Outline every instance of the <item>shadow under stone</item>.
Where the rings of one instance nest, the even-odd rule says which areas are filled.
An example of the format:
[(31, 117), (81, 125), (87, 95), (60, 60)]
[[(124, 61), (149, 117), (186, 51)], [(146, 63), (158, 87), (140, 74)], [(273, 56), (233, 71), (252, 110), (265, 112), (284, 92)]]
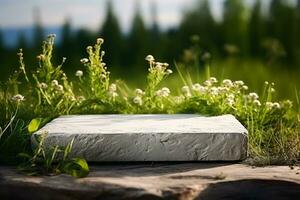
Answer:
[(252, 179), (247, 180), (242, 180), (234, 181), (222, 182), (211, 184), (204, 190), (200, 194), (196, 199), (199, 200), (220, 200), (218, 199), (227, 200), (267, 200), (265, 199), (274, 200), (281, 200), (300, 199), (300, 185), (296, 183), (287, 181), (277, 180), (270, 180)]

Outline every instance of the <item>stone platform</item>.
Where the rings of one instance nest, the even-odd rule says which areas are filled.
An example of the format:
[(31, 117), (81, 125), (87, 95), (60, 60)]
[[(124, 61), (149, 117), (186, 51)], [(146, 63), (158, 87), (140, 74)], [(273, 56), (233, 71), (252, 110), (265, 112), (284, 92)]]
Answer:
[(198, 163), (141, 163), (137, 164), (127, 163), (112, 164), (112, 163), (93, 165), (90, 167), (91, 171), (88, 177), (80, 179), (76, 179), (67, 175), (30, 177), (18, 173), (15, 168), (0, 166), (0, 200), (11, 200), (9, 199), (20, 200), (26, 199), (37, 200), (93, 200), (169, 200), (217, 200), (221, 199), (236, 200), (264, 200), (268, 199), (273, 200), (280, 200), (299, 199), (300, 195), (300, 167), (291, 168), (287, 166), (282, 166), (264, 167), (256, 168), (242, 164), (218, 163)]
[(72, 152), (72, 156), (82, 157), (89, 161), (233, 161), (242, 160), (247, 157), (247, 144), (248, 142), (247, 131), (232, 115), (228, 115), (213, 117), (207, 117), (196, 115), (185, 115), (85, 115), (63, 116), (55, 119), (37, 132), (32, 137), (32, 143), (36, 144), (35, 136), (44, 133), (48, 133), (44, 144), (48, 147), (56, 145), (65, 146), (74, 138), (74, 143)]

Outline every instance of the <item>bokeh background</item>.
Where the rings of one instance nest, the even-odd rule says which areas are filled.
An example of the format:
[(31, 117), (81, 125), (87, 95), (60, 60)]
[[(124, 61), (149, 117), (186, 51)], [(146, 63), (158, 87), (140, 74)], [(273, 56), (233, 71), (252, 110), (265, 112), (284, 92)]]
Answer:
[[(236, 80), (242, 79), (249, 85), (252, 90), (261, 91), (265, 81), (275, 82), (278, 93), (278, 98), (290, 98), (295, 100), (299, 92), (300, 82), (300, 0), (135, 0), (0, 0), (0, 82), (4, 83), (18, 66), (17, 52), (20, 47), (24, 50), (26, 67), (29, 72), (38, 66), (36, 57), (40, 52), (43, 39), (50, 33), (56, 34), (56, 48), (54, 58), (55, 63), (60, 64), (64, 56), (68, 59), (62, 68), (69, 74), (74, 74), (77, 69), (85, 70), (78, 60), (86, 56), (86, 46), (93, 44), (98, 36), (105, 39), (104, 48), (106, 52), (105, 61), (108, 65), (114, 79), (122, 79), (135, 86), (145, 84), (145, 75), (147, 71), (147, 64), (144, 59), (146, 55), (151, 54), (158, 60), (170, 63), (171, 67), (175, 72), (175, 63), (181, 64), (187, 69), (196, 67), (202, 75), (200, 79), (204, 78), (204, 67), (208, 62), (211, 67), (212, 75), (222, 79), (228, 78)], [(171, 85), (175, 86), (181, 83), (176, 73), (170, 79)]]

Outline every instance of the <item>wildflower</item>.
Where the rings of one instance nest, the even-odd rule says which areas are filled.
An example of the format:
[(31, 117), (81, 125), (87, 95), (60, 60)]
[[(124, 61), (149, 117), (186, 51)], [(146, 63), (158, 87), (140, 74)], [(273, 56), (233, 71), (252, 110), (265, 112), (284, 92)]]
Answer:
[(136, 96), (135, 98), (134, 96), (133, 103), (141, 106), (143, 102), (141, 97), (140, 96)]
[(238, 86), (243, 86), (244, 84), (244, 82), (240, 80), (238, 81), (233, 82)]
[(113, 98), (114, 99), (119, 96), (118, 93), (114, 92), (109, 92), (109, 96)]
[(219, 93), (219, 91), (217, 87), (212, 87), (210, 90), (210, 94), (214, 96), (218, 95)]
[(266, 102), (266, 108), (269, 110), (271, 110), (273, 106), (273, 103), (271, 102)]
[(109, 87), (109, 92), (116, 92), (117, 88), (116, 84), (111, 84)]
[(245, 85), (243, 86), (242, 87), (243, 90), (248, 90), (248, 86)]
[(273, 106), (271, 106), (275, 109), (279, 109), (281, 107), (279, 103), (277, 102), (273, 103)]
[(86, 49), (88, 52), (93, 50), (93, 47), (92, 46), (88, 46)]
[(209, 77), (209, 81), (212, 83), (217, 83), (218, 82), (216, 78), (215, 77), (211, 77), (210, 79)]
[(154, 62), (155, 59), (154, 58), (152, 55), (147, 55), (149, 56), (146, 56), (145, 60), (149, 62)]
[(207, 80), (203, 83), (205, 86), (209, 86), (208, 87), (212, 85), (212, 83), (208, 80)]
[(162, 67), (163, 66), (167, 68), (169, 65), (168, 63), (162, 63)]
[(190, 90), (188, 86), (183, 86), (181, 90), (183, 94), (189, 96), (190, 94)]
[(258, 99), (260, 97), (256, 94), (258, 93), (249, 93), (248, 97), (250, 100), (254, 100), (253, 101)]
[(18, 103), (25, 100), (24, 96), (20, 94), (18, 94), (12, 97), (13, 102), (14, 101)]
[(146, 93), (144, 92), (142, 92), (144, 91), (140, 89), (136, 89), (135, 92), (137, 96), (142, 96)]
[(57, 91), (63, 92), (63, 86), (61, 85), (56, 85), (55, 88)]
[(287, 100), (283, 102), (282, 105), (283, 107), (288, 108), (288, 109), (293, 107), (293, 105), (292, 101), (288, 100)]
[(90, 61), (86, 58), (83, 58), (79, 61), (83, 64), (85, 64), (89, 62)]
[(83, 75), (83, 71), (79, 70), (77, 70), (75, 74), (75, 76), (80, 77), (84, 76)]
[(270, 88), (270, 92), (273, 93), (275, 92), (275, 89), (274, 88)]
[(260, 105), (261, 107), (261, 102), (257, 99), (253, 101), (253, 103), (254, 105), (259, 107)]
[(42, 89), (47, 89), (48, 87), (49, 86), (45, 83), (43, 82), (39, 84), (38, 87)]
[(167, 75), (169, 75), (173, 73), (174, 72), (170, 69), (167, 69), (166, 72)]
[(56, 80), (52, 80), (51, 84), (53, 85), (51, 86), (57, 86), (58, 85), (58, 81)]
[(230, 106), (233, 106), (235, 102), (234, 99), (228, 97), (227, 99), (226, 97), (226, 104)]
[(170, 93), (170, 92), (169, 88), (165, 87), (160, 90), (156, 91), (155, 95), (156, 93), (156, 96), (164, 97), (168, 97)]
[(232, 87), (233, 85), (232, 81), (228, 79), (224, 79), (222, 83), (223, 83), (224, 86), (228, 87)]
[(218, 87), (219, 93), (224, 94), (226, 94), (229, 90), (229, 88), (227, 87)]
[(192, 87), (193, 91), (201, 93), (205, 93), (206, 92), (206, 88), (203, 86), (202, 86), (198, 83), (194, 84)]
[(104, 42), (105, 41), (101, 38), (97, 38), (97, 41), (96, 39), (97, 44), (103, 44)]

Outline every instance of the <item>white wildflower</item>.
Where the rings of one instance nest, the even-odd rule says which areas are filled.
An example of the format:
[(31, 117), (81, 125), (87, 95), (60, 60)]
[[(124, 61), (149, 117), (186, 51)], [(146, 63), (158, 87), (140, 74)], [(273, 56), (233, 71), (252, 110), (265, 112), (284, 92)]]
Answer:
[(280, 109), (281, 107), (279, 103), (278, 102), (274, 102), (276, 103), (273, 103), (272, 108), (276, 109)]
[(85, 97), (83, 96), (79, 96), (77, 97), (78, 101), (84, 101), (85, 99)]
[(212, 87), (209, 92), (210, 92), (211, 95), (215, 96), (219, 94), (219, 91), (217, 87)]
[(80, 77), (84, 76), (83, 75), (83, 71), (79, 70), (77, 70), (75, 74), (75, 76)]
[(214, 77), (210, 77), (209, 80), (211, 83), (217, 83), (218, 82), (216, 78)]
[(89, 62), (90, 61), (86, 58), (83, 58), (79, 61), (83, 64), (85, 64)]
[(253, 101), (253, 103), (254, 105), (259, 107), (260, 105), (261, 107), (261, 102), (257, 99)]
[(188, 86), (183, 86), (181, 90), (184, 95), (189, 96), (190, 94), (190, 90)]
[(228, 87), (232, 87), (233, 85), (232, 81), (228, 79), (224, 79), (222, 83), (223, 83), (224, 86)]
[(244, 84), (244, 82), (240, 80), (238, 81), (233, 82), (235, 83), (235, 85), (239, 86), (243, 86)]
[(61, 85), (56, 85), (55, 88), (57, 91), (63, 92), (63, 86)]
[(147, 55), (149, 56), (146, 56), (145, 60), (149, 62), (153, 62), (155, 60), (153, 56), (151, 55)]
[(100, 38), (96, 38), (98, 39), (96, 40), (97, 44), (103, 44), (104, 43), (104, 39)]
[(248, 90), (248, 86), (245, 85), (243, 86), (242, 87), (243, 90)]
[(206, 92), (206, 87), (202, 86), (198, 83), (194, 84), (192, 87), (193, 91), (198, 92), (202, 94)]
[(249, 93), (248, 98), (253, 101), (258, 99), (260, 97), (256, 94), (258, 93)]
[(15, 95), (12, 97), (12, 100), (18, 103), (25, 100), (25, 97), (23, 95), (19, 94)]
[(116, 84), (111, 84), (109, 87), (109, 92), (116, 92), (117, 88)]
[(164, 97), (168, 97), (170, 93), (170, 92), (169, 88), (165, 87), (160, 90), (156, 91), (155, 95), (156, 93), (156, 96)]
[(270, 110), (273, 108), (273, 103), (271, 102), (266, 102), (266, 107), (269, 111)]
[(52, 80), (51, 84), (53, 85), (51, 86), (57, 86), (58, 85), (58, 81), (56, 80)]
[(134, 96), (133, 103), (134, 103), (141, 106), (143, 103), (142, 98), (140, 96), (136, 96), (135, 98)]
[(173, 73), (174, 72), (170, 69), (167, 69), (166, 72), (167, 75), (169, 75)]
[(233, 106), (235, 102), (234, 99), (230, 98), (226, 98), (226, 104), (230, 106)]
[(47, 89), (48, 87), (49, 86), (45, 83), (43, 82), (38, 85), (39, 87), (39, 88), (43, 89)]
[(136, 95), (138, 96), (142, 96), (146, 93), (144, 91), (138, 88), (135, 90)]

